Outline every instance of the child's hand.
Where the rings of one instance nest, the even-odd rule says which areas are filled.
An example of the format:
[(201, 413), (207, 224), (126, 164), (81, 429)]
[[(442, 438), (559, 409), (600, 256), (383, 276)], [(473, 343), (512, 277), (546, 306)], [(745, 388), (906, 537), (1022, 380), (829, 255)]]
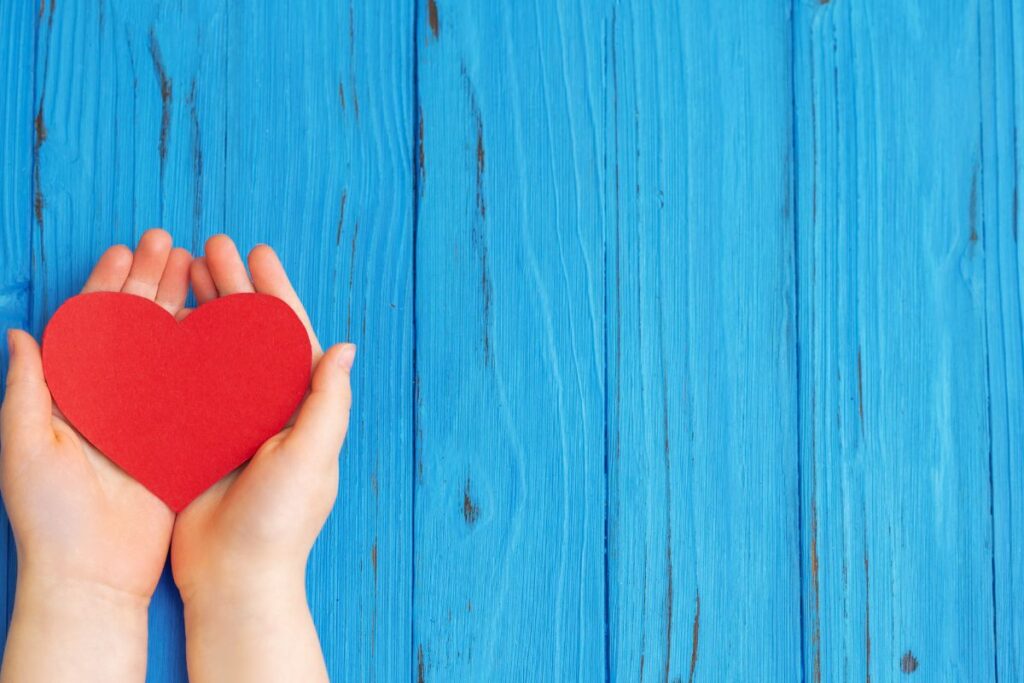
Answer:
[(189, 671), (192, 680), (326, 680), (326, 672), (306, 602), (305, 571), (308, 554), (335, 501), (338, 483), (338, 454), (346, 434), (351, 397), (349, 375), (356, 349), (352, 344), (336, 345), (323, 354), (304, 309), (272, 248), (257, 246), (248, 257), (251, 280), (232, 240), (218, 235), (207, 242), (205, 257), (194, 260), (191, 271), (193, 289), (200, 304), (222, 295), (255, 291), (276, 296), (290, 305), (308, 329), (313, 350), (312, 388), (298, 411), (294, 424), (268, 440), (249, 463), (207, 490), (179, 514), (174, 528), (171, 553), (173, 573), (184, 600)]
[[(145, 672), (147, 606), (166, 560), (174, 516), (166, 505), (91, 446), (63, 418), (53, 404), (43, 374), (39, 346), (28, 333), (11, 330), (8, 337), (11, 354), (5, 398), (0, 415), (0, 486), (17, 545), (18, 571), (15, 609), (3, 666), (3, 680), (141, 680)], [(185, 301), (191, 257), (185, 249), (172, 249), (169, 233), (152, 229), (143, 235), (134, 254), (125, 246), (111, 247), (99, 260), (82, 291), (120, 291), (150, 298), (177, 316)]]

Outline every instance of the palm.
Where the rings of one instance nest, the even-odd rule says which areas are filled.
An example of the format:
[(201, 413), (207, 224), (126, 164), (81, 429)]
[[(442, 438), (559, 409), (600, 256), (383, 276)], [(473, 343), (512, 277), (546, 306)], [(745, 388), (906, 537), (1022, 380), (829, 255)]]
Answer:
[(172, 511), (150, 492), (115, 465), (87, 441), (55, 409), (52, 421), (54, 435), (53, 452), (45, 457), (35, 459), (39, 471), (28, 472), (33, 483), (25, 487), (33, 492), (40, 509), (51, 511), (65, 507), (62, 513), (46, 517), (60, 529), (40, 529), (48, 534), (63, 533), (91, 552), (48, 558), (48, 566), (63, 564), (61, 576), (78, 576), (86, 581), (106, 584), (134, 595), (146, 596), (151, 594), (164, 563), (174, 519)]
[[(177, 516), (172, 540), (171, 557), (176, 582), (186, 593), (197, 575), (209, 575), (210, 571), (241, 569), (232, 563), (245, 563), (246, 569), (284, 553), (302, 560), (331, 509), (337, 492), (338, 469), (336, 458), (311, 458), (298, 450), (288, 436), (293, 427), (289, 426), (265, 442), (249, 463), (226, 477), (202, 494)], [(306, 313), (273, 252), (268, 247), (257, 247), (249, 256), (251, 281), (233, 243), (225, 237), (216, 237), (207, 244), (206, 256), (195, 261), (192, 268), (192, 284), (198, 300), (203, 303), (221, 295), (256, 291), (276, 296), (289, 303), (307, 328), (313, 350), (313, 370), (323, 353)]]

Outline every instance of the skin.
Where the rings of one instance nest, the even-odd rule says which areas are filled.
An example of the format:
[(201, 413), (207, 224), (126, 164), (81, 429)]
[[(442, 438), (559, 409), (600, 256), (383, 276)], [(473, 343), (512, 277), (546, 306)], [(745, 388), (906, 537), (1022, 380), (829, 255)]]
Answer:
[(150, 298), (180, 319), (190, 279), (200, 303), (237, 291), (261, 291), (289, 302), (308, 329), (314, 351), (312, 387), (291, 425), (265, 443), (250, 463), (212, 487), (178, 515), (93, 448), (59, 414), (45, 385), (38, 344), (26, 332), (11, 330), (8, 335), (11, 357), (4, 403), (0, 411), (0, 486), (16, 540), (19, 566), (15, 604), (0, 681), (142, 681), (145, 677), (148, 604), (170, 549), (173, 572), (184, 601), (189, 674), (192, 681), (328, 680), (306, 599), (304, 582), (306, 558), (337, 497), (338, 454), (345, 437), (351, 400), (349, 374), (356, 353), (353, 344), (337, 345), (323, 355), (305, 312), (273, 250), (261, 245), (249, 254), (250, 279), (233, 243), (225, 236), (210, 238), (204, 257), (195, 260), (183, 249), (172, 249), (170, 236), (160, 229), (144, 233), (134, 253), (125, 246), (112, 247), (100, 259), (82, 291), (120, 291)]

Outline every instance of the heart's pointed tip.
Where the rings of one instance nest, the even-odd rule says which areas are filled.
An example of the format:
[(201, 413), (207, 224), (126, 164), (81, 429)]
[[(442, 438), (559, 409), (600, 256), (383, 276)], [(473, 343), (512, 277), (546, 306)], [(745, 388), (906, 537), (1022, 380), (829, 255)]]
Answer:
[(183, 501), (180, 497), (174, 496), (160, 496), (158, 493), (158, 496), (176, 515), (186, 508), (189, 501)]
[(176, 491), (164, 486), (154, 485), (135, 476), (136, 475), (128, 474), (141, 484), (154, 496), (166, 505), (174, 514), (178, 514), (184, 510), (188, 505), (199, 494), (184, 493), (180, 491)]

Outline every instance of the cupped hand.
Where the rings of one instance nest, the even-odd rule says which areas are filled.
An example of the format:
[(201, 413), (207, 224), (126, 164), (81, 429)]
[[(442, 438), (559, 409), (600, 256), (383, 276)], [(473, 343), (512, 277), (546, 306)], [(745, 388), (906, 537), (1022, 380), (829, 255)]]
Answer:
[[(39, 578), (148, 603), (166, 560), (174, 517), (171, 509), (104, 456), (65, 421), (53, 403), (44, 378), (39, 345), (24, 331), (12, 330), (7, 334), (11, 355), (6, 392), (0, 416), (0, 486), (17, 545), (19, 568), (19, 592), (23, 580)], [(110, 247), (99, 260), (81, 292), (109, 291), (130, 293), (153, 300), (174, 315), (180, 315), (186, 297), (191, 256), (185, 249), (173, 249), (170, 234), (156, 228), (143, 234), (134, 253), (125, 246)]]
[[(54, 404), (44, 378), (40, 348), (29, 334), (14, 329), (8, 332), (10, 359), (5, 397), (0, 413), (0, 487), (17, 546), (18, 572), (13, 616), (8, 632), (0, 681), (69, 680), (83, 681), (144, 680), (146, 665), (147, 608), (167, 557), (174, 515), (163, 502), (106, 458), (64, 420)], [(155, 301), (173, 315), (180, 316), (188, 288), (189, 252), (171, 248), (171, 237), (163, 230), (150, 230), (143, 235), (134, 253), (124, 245), (110, 248), (98, 261), (82, 292), (106, 291), (131, 293)]]
[(327, 671), (305, 593), (305, 570), (309, 552), (333, 506), (338, 488), (338, 455), (346, 435), (351, 399), (349, 375), (356, 351), (352, 344), (337, 345), (323, 353), (304, 309), (273, 250), (259, 245), (248, 255), (250, 277), (232, 240), (218, 235), (207, 242), (205, 257), (194, 260), (191, 269), (192, 286), (200, 305), (220, 296), (253, 291), (276, 296), (290, 305), (306, 327), (311, 340), (313, 372), (310, 389), (291, 424), (265, 442), (250, 461), (199, 496), (177, 516), (172, 536), (171, 565), (184, 603), (187, 659), (190, 679), (197, 682), (225, 680), (282, 680), (327, 681)]
[(311, 387), (291, 424), (263, 444), (251, 461), (204, 492), (178, 515), (173, 532), (171, 558), (175, 580), (188, 607), (201, 594), (216, 595), (220, 601), (235, 596), (244, 601), (255, 592), (265, 595), (268, 589), (296, 593), (302, 590), (308, 553), (334, 505), (338, 484), (338, 455), (346, 435), (351, 398), (349, 374), (355, 355), (354, 344), (339, 344), (323, 353), (306, 313), (273, 249), (265, 245), (257, 246), (247, 257), (251, 279), (232, 240), (220, 234), (207, 241), (205, 257), (196, 258), (190, 270), (193, 289), (200, 305), (222, 295), (254, 291), (278, 297), (291, 306), (308, 331), (313, 351)]

